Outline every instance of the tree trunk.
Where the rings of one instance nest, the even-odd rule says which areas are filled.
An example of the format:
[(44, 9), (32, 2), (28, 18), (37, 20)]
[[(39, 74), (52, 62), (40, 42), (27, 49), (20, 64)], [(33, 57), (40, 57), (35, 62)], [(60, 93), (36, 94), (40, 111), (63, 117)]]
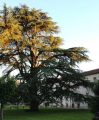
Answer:
[(32, 100), (30, 103), (30, 111), (32, 112), (39, 111), (39, 102), (36, 100)]
[(0, 116), (0, 120), (3, 120), (3, 110), (4, 106), (1, 102), (1, 107)]

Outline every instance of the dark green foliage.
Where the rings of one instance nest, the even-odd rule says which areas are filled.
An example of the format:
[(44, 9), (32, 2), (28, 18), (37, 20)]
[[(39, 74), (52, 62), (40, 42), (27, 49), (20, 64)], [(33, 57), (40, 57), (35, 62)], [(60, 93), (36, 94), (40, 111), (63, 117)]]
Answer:
[(14, 94), (15, 88), (16, 87), (15, 84), (15, 79), (13, 77), (9, 77), (9, 75), (7, 78), (3, 77), (0, 78), (0, 103), (4, 104), (8, 102), (10, 102), (10, 100), (13, 94)]
[(3, 111), (4, 105), (8, 102), (10, 102), (14, 93), (15, 89), (16, 85), (15, 87), (15, 82), (13, 77), (9, 77), (9, 75), (7, 78), (3, 77), (0, 78), (0, 102), (1, 106), (0, 115), (1, 120), (3, 120)]
[(99, 96), (99, 81), (97, 81), (94, 86), (93, 90), (96, 96)]
[(20, 88), (19, 89), (19, 85), (16, 85), (15, 88), (13, 95), (11, 96), (10, 103), (18, 105), (21, 103), (23, 103), (23, 100)]
[(95, 112), (99, 112), (99, 81), (97, 82), (96, 82), (93, 88), (93, 89), (95, 96), (91, 99), (90, 106), (92, 110), (92, 112), (97, 113)]

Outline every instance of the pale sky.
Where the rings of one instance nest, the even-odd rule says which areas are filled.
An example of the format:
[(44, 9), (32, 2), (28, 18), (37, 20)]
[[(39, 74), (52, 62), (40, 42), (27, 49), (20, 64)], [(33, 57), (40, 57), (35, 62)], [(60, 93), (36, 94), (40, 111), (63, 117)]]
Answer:
[(99, 55), (98, 57), (99, 47), (98, 43), (99, 39), (99, 0), (0, 0), (0, 10), (3, 5), (5, 1), (7, 5), (7, 6), (14, 7), (12, 6), (17, 6), (25, 4), (30, 7), (33, 8), (42, 9), (42, 11), (47, 12), (49, 16), (51, 16), (56, 23), (57, 21), (57, 24), (60, 28), (60, 32), (59, 36), (63, 38), (64, 42), (64, 47), (66, 48), (73, 47), (77, 47), (81, 46), (87, 48), (89, 52), (88, 54), (91, 60), (92, 60), (91, 62), (83, 63), (80, 66), (81, 69), (85, 71), (97, 68), (99, 68)]

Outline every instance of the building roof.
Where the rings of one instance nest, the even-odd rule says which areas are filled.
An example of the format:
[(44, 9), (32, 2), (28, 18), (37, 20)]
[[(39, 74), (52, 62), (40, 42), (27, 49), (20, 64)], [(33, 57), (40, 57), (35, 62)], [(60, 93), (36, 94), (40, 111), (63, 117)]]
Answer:
[(98, 74), (99, 72), (99, 68), (97, 69), (95, 69), (88, 71), (83, 72), (83, 73), (85, 76), (89, 75)]

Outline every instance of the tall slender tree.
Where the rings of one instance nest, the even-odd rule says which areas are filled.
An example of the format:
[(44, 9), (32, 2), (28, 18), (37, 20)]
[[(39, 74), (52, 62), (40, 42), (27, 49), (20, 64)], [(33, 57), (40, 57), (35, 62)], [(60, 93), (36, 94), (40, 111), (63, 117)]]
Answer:
[[(91, 100), (89, 104), (93, 113), (95, 113), (99, 112), (99, 79), (98, 81), (94, 83), (93, 91), (94, 95)], [(99, 114), (98, 115), (99, 117)]]

